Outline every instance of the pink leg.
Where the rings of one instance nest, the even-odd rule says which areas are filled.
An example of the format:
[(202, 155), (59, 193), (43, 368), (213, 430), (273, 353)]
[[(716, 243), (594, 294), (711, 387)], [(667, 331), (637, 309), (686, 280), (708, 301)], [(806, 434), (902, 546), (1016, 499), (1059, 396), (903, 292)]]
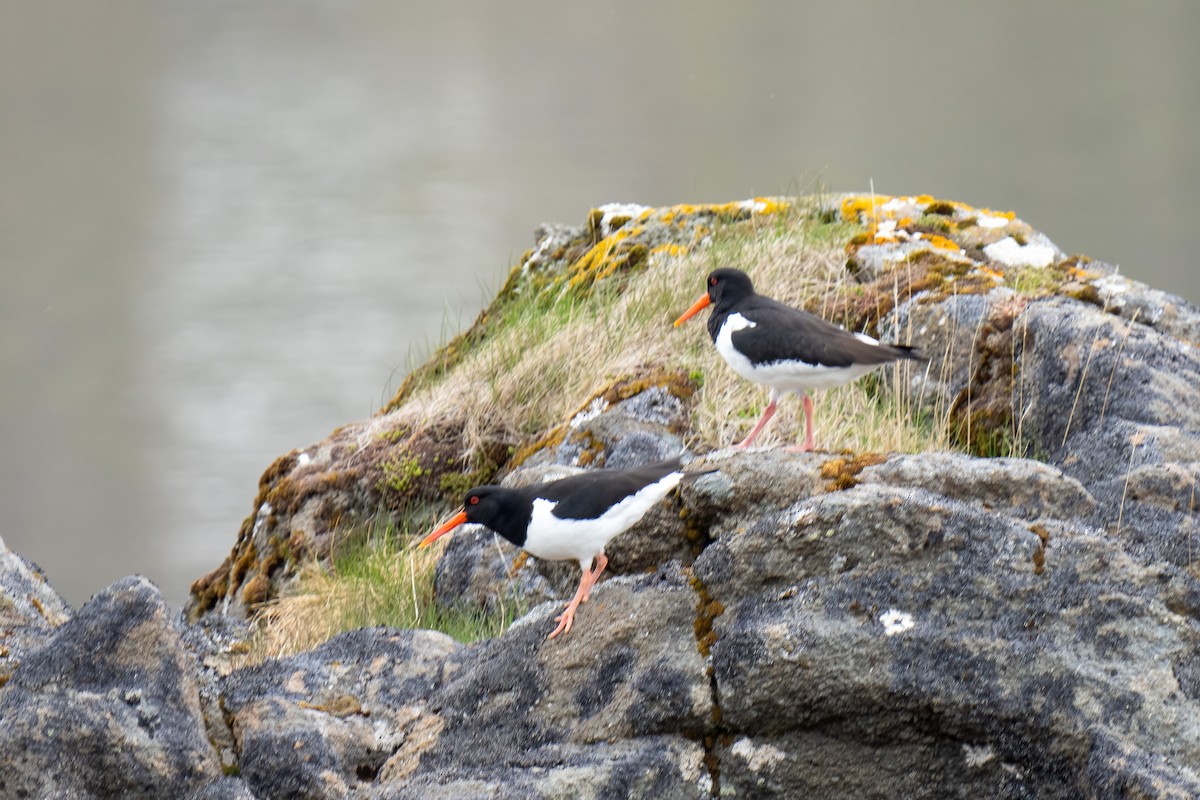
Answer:
[(754, 440), (776, 411), (776, 398), (773, 391), (770, 401), (760, 418), (748, 436), (735, 446), (739, 449), (744, 449), (750, 446)]
[(588, 579), (587, 587), (581, 600), (581, 603), (586, 603), (590, 596), (590, 591), (607, 565), (608, 561), (604, 553), (602, 552), (595, 557), (595, 566)]
[(580, 604), (589, 598), (591, 589), (608, 562), (604, 554), (600, 552), (595, 559), (596, 566), (593, 570), (583, 569), (578, 589), (562, 614), (555, 618), (558, 625), (548, 638), (552, 639), (561, 633), (568, 633), (572, 626), (574, 615)]
[(805, 415), (806, 427), (806, 436), (804, 444), (799, 447), (795, 447), (787, 448), (791, 452), (807, 452), (812, 451), (815, 447), (815, 442), (813, 418), (813, 410), (814, 404), (811, 398), (808, 394), (804, 394), (802, 403)]

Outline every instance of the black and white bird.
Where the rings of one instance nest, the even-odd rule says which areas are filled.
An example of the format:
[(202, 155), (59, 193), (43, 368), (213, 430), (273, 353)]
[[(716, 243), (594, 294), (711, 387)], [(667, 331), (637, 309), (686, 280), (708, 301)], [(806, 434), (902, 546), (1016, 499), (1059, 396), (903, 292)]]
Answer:
[(801, 393), (806, 423), (806, 436), (800, 452), (814, 449), (813, 403), (808, 391), (849, 383), (890, 362), (901, 359), (925, 360), (923, 354), (912, 346), (883, 344), (863, 333), (852, 333), (809, 313), (791, 307), (756, 293), (748, 274), (736, 269), (724, 268), (713, 271), (707, 278), (707, 293), (673, 323), (677, 327), (708, 306), (713, 306), (707, 327), (719, 353), (737, 374), (747, 379), (770, 387), (769, 404), (752, 430), (736, 447), (749, 447), (774, 414), (780, 397), (788, 392)]
[(550, 635), (551, 639), (570, 630), (578, 606), (587, 600), (594, 585), (608, 563), (604, 548), (613, 537), (630, 528), (681, 482), (705, 472), (683, 472), (679, 457), (629, 470), (596, 470), (522, 488), (507, 488), (489, 485), (473, 488), (467, 493), (462, 510), (422, 540), (419, 546), (424, 547), (467, 522), (484, 525), (535, 557), (546, 560), (573, 560), (579, 562), (582, 572), (578, 589), (562, 614), (556, 618), (558, 625)]

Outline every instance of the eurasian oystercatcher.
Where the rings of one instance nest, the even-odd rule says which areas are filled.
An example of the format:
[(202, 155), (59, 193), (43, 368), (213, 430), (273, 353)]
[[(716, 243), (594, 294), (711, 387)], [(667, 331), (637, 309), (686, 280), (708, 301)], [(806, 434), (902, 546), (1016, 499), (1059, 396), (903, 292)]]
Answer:
[(578, 606), (587, 600), (594, 585), (608, 563), (603, 549), (613, 537), (631, 527), (683, 480), (705, 473), (682, 471), (679, 457), (629, 470), (596, 470), (522, 488), (507, 488), (489, 485), (473, 488), (467, 493), (462, 510), (423, 539), (419, 546), (424, 547), (463, 524), (469, 522), (484, 525), (537, 558), (548, 560), (576, 560), (580, 565), (582, 573), (578, 589), (562, 614), (555, 618), (558, 624), (548, 639), (570, 630)]
[(924, 360), (923, 354), (912, 346), (883, 344), (863, 333), (851, 333), (814, 315), (788, 306), (756, 293), (748, 274), (736, 269), (723, 268), (713, 271), (707, 278), (708, 292), (673, 323), (677, 327), (709, 305), (714, 306), (708, 321), (708, 329), (719, 353), (738, 375), (770, 387), (769, 404), (748, 436), (738, 444), (738, 448), (748, 448), (775, 412), (778, 399), (788, 391), (802, 394), (806, 425), (806, 438), (800, 452), (814, 449), (813, 404), (808, 392), (814, 389), (829, 388), (853, 381), (890, 362), (900, 359)]

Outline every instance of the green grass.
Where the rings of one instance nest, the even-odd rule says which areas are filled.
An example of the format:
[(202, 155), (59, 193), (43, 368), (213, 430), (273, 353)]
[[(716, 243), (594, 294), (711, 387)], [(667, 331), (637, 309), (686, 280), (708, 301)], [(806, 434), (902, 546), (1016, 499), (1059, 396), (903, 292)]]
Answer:
[(423, 628), (441, 631), (464, 643), (499, 636), (526, 610), (523, 603), (511, 599), (493, 613), (465, 607), (446, 607), (434, 602), (433, 586), (436, 561), (441, 548), (417, 549), (416, 544), (430, 526), (417, 517), (415, 530), (401, 529), (379, 519), (348, 533), (327, 567), (315, 562), (304, 567), (294, 587), (259, 613), (260, 635), (252, 644), (248, 662), (300, 652), (325, 641), (340, 632), (364, 627)]

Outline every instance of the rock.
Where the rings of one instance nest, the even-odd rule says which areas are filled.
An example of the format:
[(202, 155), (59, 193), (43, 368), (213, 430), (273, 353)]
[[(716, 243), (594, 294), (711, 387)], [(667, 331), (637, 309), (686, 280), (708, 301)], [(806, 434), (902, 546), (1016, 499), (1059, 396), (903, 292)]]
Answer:
[[(1052, 299), (1030, 305), (1017, 321), (1023, 333), (1014, 339), (1020, 369), (1014, 392), (1021, 400), (1025, 428), (1037, 452), (1086, 486), (1099, 503), (1089, 521), (1129, 538), (1131, 550), (1146, 559), (1164, 558), (1182, 568), (1195, 562), (1187, 544), (1195, 530), (1196, 514), (1189, 468), (1200, 448), (1200, 404), (1195, 403), (1195, 387), (1200, 384), (1200, 350), (1152, 328), (1071, 300)], [(1160, 493), (1165, 486), (1149, 476), (1172, 474), (1185, 481), (1166, 499)], [(1177, 319), (1196, 312), (1184, 308), (1175, 313)]]
[(392, 631), (384, 629), (364, 629), (340, 635), (311, 651), (232, 672), (222, 680), (223, 706), (235, 738), (241, 777), (252, 792), (259, 797), (344, 798), (351, 791), (373, 782), (398, 748), (416, 746), (431, 725), (441, 724), (426, 710), (430, 695), (443, 684), (461, 646), (445, 635), (429, 631)]
[(189, 800), (256, 800), (255, 796), (240, 778), (225, 777), (211, 783), (202, 788), (189, 798)]
[(28, 652), (0, 694), (0, 797), (94, 796), (100, 786), (106, 795), (127, 798), (185, 797), (221, 776), (217, 759), (203, 727), (194, 676), (195, 667), (181, 640), (178, 626), (157, 588), (141, 577), (121, 579), (95, 596), (38, 647)]
[(0, 538), (0, 687), (9, 680), (26, 653), (38, 647), (62, 624), (70, 618), (71, 608), (50, 585), (41, 569), (6, 547)]
[(444, 778), (440, 776), (418, 775), (404, 785), (384, 786), (363, 796), (372, 800), (457, 800), (487, 798), (498, 800), (515, 797), (548, 800), (650, 797), (666, 800), (694, 800), (711, 796), (711, 780), (705, 768), (703, 750), (698, 743), (676, 736), (650, 736), (631, 741), (603, 742), (585, 745), (559, 744), (537, 747), (517, 757), (511, 765), (490, 771), (489, 778)]
[[(977, 350), (993, 305), (1013, 293), (1007, 289), (996, 289), (985, 294), (952, 295), (936, 303), (931, 303), (922, 295), (900, 305), (888, 318), (882, 334), (885, 341), (918, 341), (929, 363), (907, 371), (911, 381), (909, 394), (926, 414), (935, 419), (943, 418), (951, 403), (967, 390), (978, 366)], [(879, 373), (885, 382), (892, 381), (892, 371), (884, 370)]]
[(696, 597), (683, 570), (669, 565), (654, 575), (603, 580), (582, 608), (569, 635), (547, 641), (559, 604), (543, 604), (515, 624), (504, 636), (469, 649), (455, 666), (453, 676), (431, 700), (431, 711), (442, 720), (435, 737), (418, 743), (419, 760), (402, 747), (393, 758), (411, 765), (409, 770), (381, 776), (385, 789), (372, 797), (455, 796), (436, 793), (433, 787), (452, 787), (468, 796), (640, 796), (653, 787), (668, 797), (703, 797), (710, 778), (704, 766), (701, 733), (709, 727), (714, 707), (705, 663), (698, 650), (694, 632)]
[(1095, 295), (1086, 294), (1081, 298), (1093, 302), (1104, 310), (1118, 315), (1127, 320), (1149, 326), (1167, 336), (1200, 347), (1200, 311), (1181, 297), (1152, 288), (1142, 283), (1128, 279), (1118, 274), (1116, 268), (1097, 262), (1092, 262), (1088, 268), (1102, 274), (1088, 284), (1095, 290)]
[(1053, 467), (1030, 459), (1002, 458), (980, 459), (957, 453), (925, 453), (895, 456), (879, 464), (865, 467), (861, 472), (860, 482), (926, 489), (944, 497), (975, 503), (988, 510), (998, 510), (1003, 514), (1033, 521), (1041, 517), (1067, 520), (1090, 515), (1095, 510), (1095, 502), (1079, 482)]
[(562, 441), (556, 446), (536, 453), (526, 461), (526, 465), (552, 464), (626, 469), (675, 457), (685, 451), (680, 434), (687, 426), (687, 407), (684, 401), (691, 392), (690, 386), (681, 382), (674, 385), (617, 385), (595, 397), (567, 423)]
[(1194, 587), (1196, 581), (1162, 563), (1111, 565), (1125, 557), (1117, 543), (1075, 523), (1057, 523), (1036, 532), (1006, 517), (920, 490), (865, 484), (750, 517), (739, 528), (719, 531), (694, 566), (705, 589), (725, 610), (713, 620), (712, 660), (724, 728), (734, 740), (719, 751), (722, 787), (739, 794), (862, 792), (896, 791), (911, 797), (941, 797), (950, 785), (970, 796), (1081, 797), (1100, 785), (1120, 792), (1156, 789), (1181, 798), (1200, 789), (1200, 773), (1181, 765), (1200, 764), (1200, 715), (1179, 708), (1186, 691), (1172, 660), (1196, 651), (1197, 621), (1164, 612), (1163, 576)]

